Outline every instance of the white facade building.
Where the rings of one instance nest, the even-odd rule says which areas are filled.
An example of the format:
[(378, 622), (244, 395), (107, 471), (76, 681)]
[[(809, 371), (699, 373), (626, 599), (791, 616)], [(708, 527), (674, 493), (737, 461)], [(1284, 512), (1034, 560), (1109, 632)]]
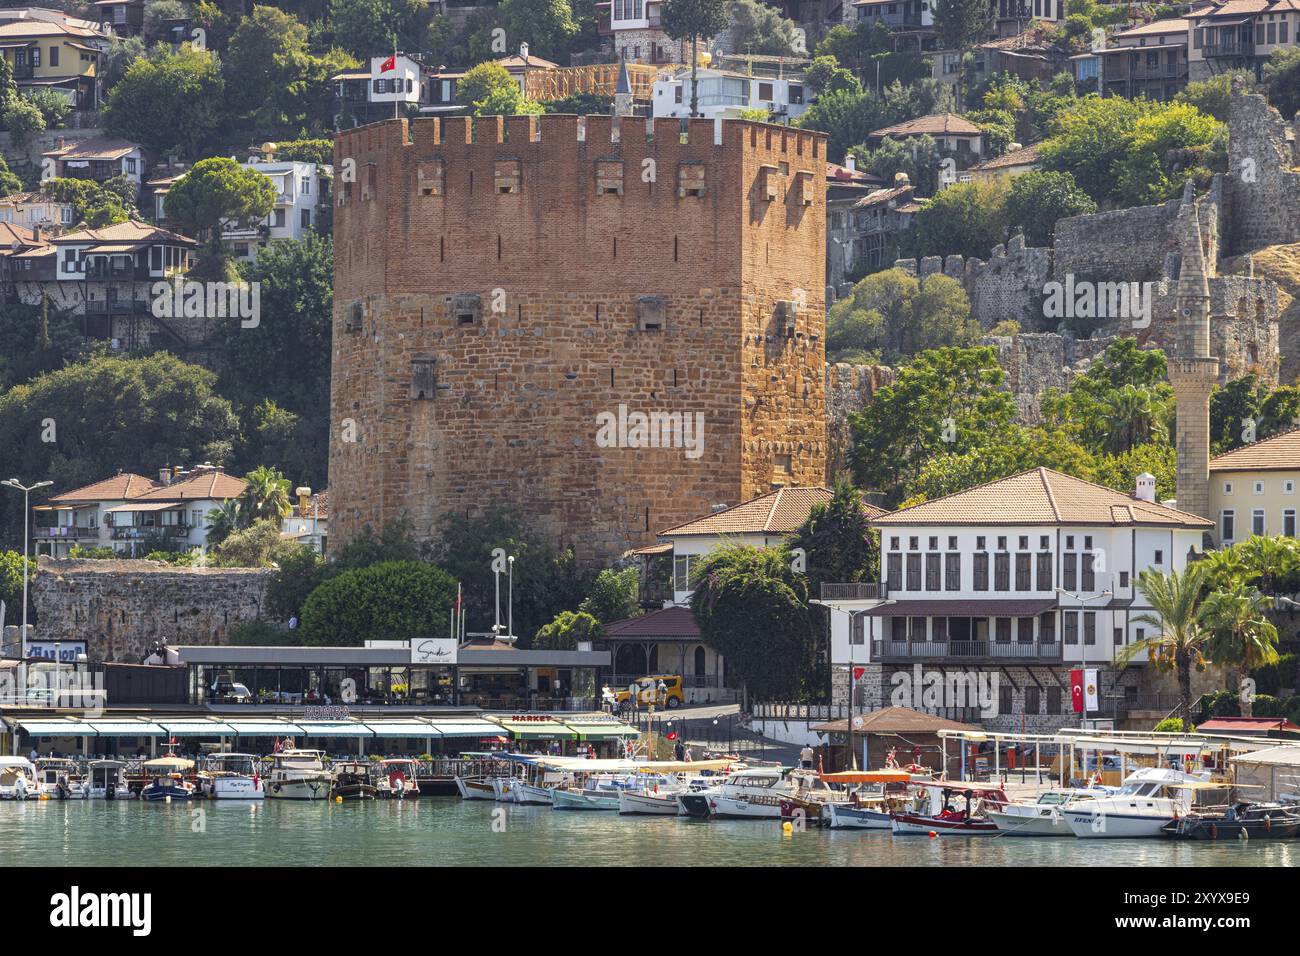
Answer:
[[(751, 75), (713, 69), (701, 69), (697, 71), (699, 85), (698, 108), (700, 116), (706, 118), (738, 118), (744, 110), (767, 109), (782, 120), (796, 119), (808, 109), (809, 94), (801, 76), (781, 78)], [(691, 74), (689, 68), (673, 74), (661, 76), (653, 86), (653, 116), (658, 117), (685, 118), (691, 115)]]
[(258, 171), (271, 179), (276, 189), (275, 206), (264, 222), (250, 228), (228, 227), (223, 229), (223, 239), (229, 244), (234, 257), (255, 260), (258, 249), (270, 242), (281, 240), (302, 240), (316, 226), (323, 189), (323, 182), (316, 164), (297, 161), (250, 161), (241, 164), (246, 168)]

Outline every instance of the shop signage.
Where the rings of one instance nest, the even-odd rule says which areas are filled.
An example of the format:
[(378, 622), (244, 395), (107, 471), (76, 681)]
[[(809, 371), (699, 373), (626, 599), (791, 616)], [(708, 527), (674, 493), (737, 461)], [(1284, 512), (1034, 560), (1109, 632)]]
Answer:
[(57, 660), (62, 663), (75, 662), (79, 655), (86, 654), (86, 641), (70, 641), (64, 642), (42, 641), (33, 641), (29, 640), (27, 644), (27, 650), (29, 658), (36, 658), (54, 661), (57, 653)]
[(413, 664), (454, 665), (457, 661), (458, 641), (452, 638), (411, 639), (410, 646), (411, 656), (409, 661)]

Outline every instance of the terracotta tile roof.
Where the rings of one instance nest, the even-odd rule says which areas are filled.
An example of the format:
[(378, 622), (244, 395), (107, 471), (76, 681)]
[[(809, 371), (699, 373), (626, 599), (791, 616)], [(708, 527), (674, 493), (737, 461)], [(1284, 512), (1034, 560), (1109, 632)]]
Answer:
[(128, 221), (99, 229), (84, 229), (62, 235), (52, 240), (59, 243), (114, 243), (127, 242), (140, 243), (163, 242), (193, 246), (198, 245), (195, 241), (187, 237), (135, 220)]
[(605, 639), (675, 638), (693, 640), (699, 640), (701, 634), (689, 607), (673, 606), (608, 624), (605, 629)]
[(920, 117), (874, 131), (868, 134), (873, 137), (920, 135), (978, 135), (982, 132), (978, 127), (954, 113), (944, 113)]
[(1208, 467), (1211, 472), (1276, 470), (1300, 470), (1300, 427), (1273, 437), (1250, 444), (1226, 453), (1211, 460)]
[[(791, 487), (777, 490), (730, 508), (698, 518), (681, 525), (659, 532), (660, 537), (695, 535), (756, 534), (787, 534), (795, 531), (806, 521), (814, 505), (830, 503), (834, 493), (823, 487)], [(884, 514), (883, 510), (863, 502), (861, 507), (870, 519)]]
[(853, 208), (865, 208), (888, 202), (893, 199), (905, 197), (910, 198), (914, 187), (909, 185), (885, 189), (881, 189), (871, 193), (855, 202)]
[(940, 525), (1131, 525), (1197, 529), (1215, 527), (1212, 521), (1157, 503), (1142, 501), (1117, 491), (1046, 468), (1041, 467), (873, 519), (873, 526)]
[(63, 159), (110, 160), (122, 157), (140, 148), (137, 144), (125, 140), (102, 137), (94, 137), (66, 143), (63, 147), (45, 152), (41, 155)]
[(560, 69), (558, 64), (536, 56), (529, 56), (525, 58), (516, 53), (495, 60), (495, 62), (508, 70), (523, 69)]
[(971, 171), (985, 171), (1024, 165), (1036, 164), (1039, 160), (1037, 145), (1033, 144), (1009, 152), (971, 167)]
[(122, 500), (130, 500), (158, 487), (158, 483), (151, 479), (134, 473), (124, 472), (103, 480), (50, 497), (49, 502), (56, 502)]
[(37, 241), (33, 230), (29, 227), (6, 222), (0, 222), (0, 255), (7, 254), (13, 251), (15, 245), (24, 246), (43, 246), (48, 244), (43, 240)]
[(1168, 34), (1185, 34), (1190, 22), (1184, 17), (1177, 17), (1152, 21), (1136, 27), (1118, 32), (1112, 35), (1111, 39)]
[(1227, 16), (1244, 16), (1262, 13), (1276, 13), (1288, 11), (1300, 10), (1300, 0), (1229, 0), (1223, 4), (1191, 11), (1187, 15), (1187, 19), (1194, 20)]
[[(860, 715), (860, 724), (854, 726), (855, 733), (869, 734), (934, 733), (941, 729), (958, 730), (978, 730), (975, 726), (961, 723), (942, 717), (899, 706), (891, 706)], [(815, 731), (848, 733), (847, 718), (811, 727)]]
[(140, 496), (138, 500), (151, 501), (224, 500), (239, 498), (248, 484), (244, 480), (217, 470), (212, 470), (194, 474), (166, 485), (161, 485)]

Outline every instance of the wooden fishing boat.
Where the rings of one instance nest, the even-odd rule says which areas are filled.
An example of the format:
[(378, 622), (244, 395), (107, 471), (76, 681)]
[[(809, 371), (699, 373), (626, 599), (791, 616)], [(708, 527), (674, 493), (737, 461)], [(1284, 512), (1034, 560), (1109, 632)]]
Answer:
[(1191, 814), (1169, 822), (1161, 829), (1165, 835), (1178, 839), (1212, 841), (1248, 839), (1253, 840), (1290, 839), (1300, 833), (1300, 816), (1291, 808), (1278, 804), (1257, 804), (1239, 803), (1227, 808), (1224, 812), (1215, 814)]
[(368, 763), (355, 762), (337, 764), (333, 769), (333, 779), (330, 791), (330, 798), (348, 801), (371, 800), (376, 798), (377, 791), (372, 770)]
[[(897, 835), (931, 835), (986, 836), (998, 834), (997, 824), (981, 811), (985, 807), (994, 808), (1002, 806), (1009, 802), (1000, 784), (969, 781), (940, 781), (922, 782), (921, 802), (929, 804), (912, 811), (899, 811), (892, 814), (892, 830)], [(961, 804), (954, 805), (954, 800), (962, 800)]]
[(457, 776), (455, 780), (456, 788), (463, 800), (495, 800), (495, 793), (489, 778), (468, 778)]

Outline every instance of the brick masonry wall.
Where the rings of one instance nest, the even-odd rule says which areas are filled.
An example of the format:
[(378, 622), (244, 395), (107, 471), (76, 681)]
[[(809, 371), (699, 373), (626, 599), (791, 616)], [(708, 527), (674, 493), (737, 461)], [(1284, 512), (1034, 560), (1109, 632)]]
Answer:
[(266, 590), (275, 572), (261, 569), (178, 568), (161, 562), (138, 560), (94, 560), (52, 559), (42, 556), (39, 560), (39, 573), (32, 579), (31, 594), (40, 624), (37, 638), (48, 641), (86, 641), (88, 659), (139, 663), (154, 642), (165, 640), (170, 644), (222, 645), (233, 625), (262, 618)]
[[(341, 134), (336, 143), (336, 170), (354, 160), (358, 180), (337, 209), (331, 460), (332, 544), (342, 544), (365, 525), (406, 518), (423, 540), (435, 540), (442, 514), (473, 513), (492, 504), (514, 506), (586, 561), (602, 560), (650, 540), (659, 529), (769, 490), (774, 476), (787, 483), (819, 484), (825, 481), (824, 263), (824, 137), (746, 122), (690, 121), (685, 143), (680, 122), (586, 117), (582, 139), (576, 116), (380, 123)], [(703, 415), (703, 449), (598, 447), (597, 415), (620, 410)], [(638, 332), (637, 299), (663, 296), (665, 329)], [(437, 384), (430, 398), (412, 397), (413, 361), (431, 362)], [(482, 315), (470, 325), (457, 322), (453, 296), (479, 295)], [(597, 193), (597, 163), (605, 175), (621, 161), (623, 195)], [(792, 338), (779, 333), (776, 303), (801, 302)], [(703, 170), (705, 196), (679, 196), (679, 176)], [(505, 162), (520, 175), (518, 192), (501, 193), (495, 178)], [(421, 195), (420, 182), (438, 162), (442, 167), (441, 195)], [(772, 167), (777, 199), (763, 198), (764, 165)], [(811, 179), (811, 205), (802, 205), (801, 172)], [(346, 330), (354, 313), (363, 317), (360, 331)]]

